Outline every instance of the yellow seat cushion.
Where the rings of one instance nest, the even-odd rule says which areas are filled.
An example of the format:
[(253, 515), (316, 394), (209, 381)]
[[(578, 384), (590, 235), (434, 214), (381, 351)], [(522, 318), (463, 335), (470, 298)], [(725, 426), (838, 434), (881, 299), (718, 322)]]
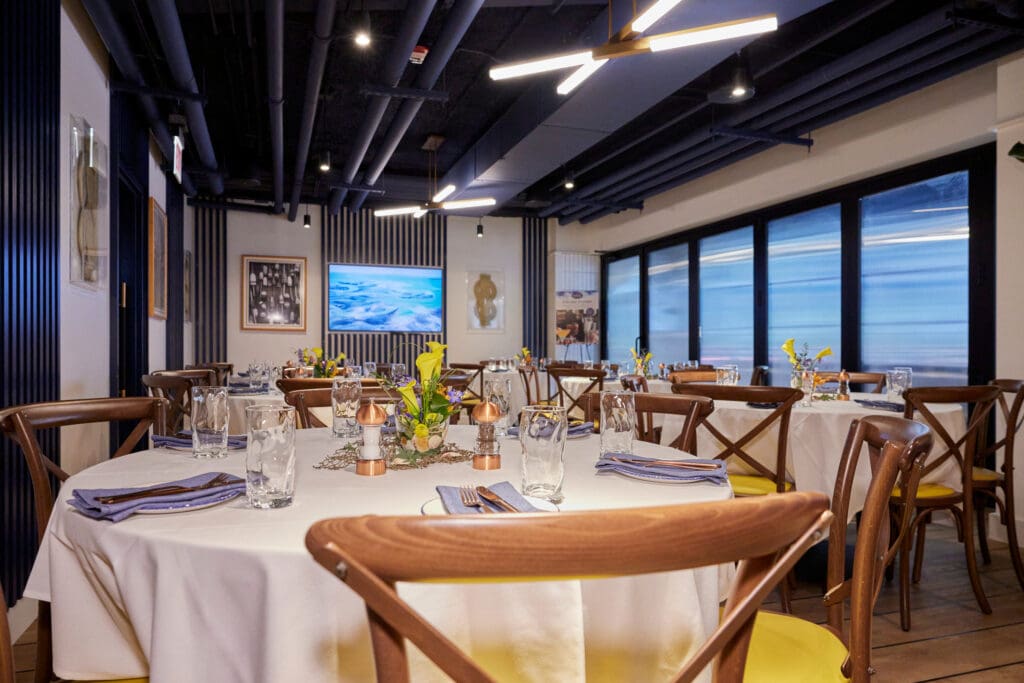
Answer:
[[(943, 497), (955, 495), (958, 491), (942, 485), (931, 483), (921, 483), (918, 488), (917, 495), (917, 499)], [(893, 490), (893, 496), (898, 498), (901, 494), (900, 486), (895, 486)]]
[(1000, 473), (986, 468), (974, 467), (972, 470), (972, 479), (976, 481), (986, 481), (984, 482), (998, 481), (1003, 479), (1003, 475)]
[[(776, 483), (772, 480), (762, 476), (754, 475), (747, 475), (729, 474), (728, 478), (736, 496), (755, 496), (766, 495), (777, 492)], [(792, 485), (788, 480), (785, 484), (785, 490), (790, 492)]]
[(793, 616), (759, 611), (756, 619), (745, 666), (744, 683), (776, 683), (783, 681), (789, 683), (834, 682), (849, 681), (841, 672), (841, 666), (849, 653), (839, 638), (826, 628)]

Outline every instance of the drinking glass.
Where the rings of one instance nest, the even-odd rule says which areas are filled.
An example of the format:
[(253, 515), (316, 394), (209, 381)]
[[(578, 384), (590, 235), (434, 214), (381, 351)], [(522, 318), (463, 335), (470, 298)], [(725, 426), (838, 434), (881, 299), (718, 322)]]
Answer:
[(887, 400), (892, 401), (902, 401), (902, 395), (907, 386), (908, 378), (904, 369), (892, 369), (887, 371), (887, 378), (886, 382), (887, 394)]
[(583, 369), (588, 370), (593, 370), (594, 368), (594, 364), (592, 360), (588, 360), (583, 362)]
[(912, 382), (913, 372), (912, 367), (908, 366), (894, 366), (893, 370), (902, 371), (905, 376), (905, 381), (903, 385), (904, 390), (912, 388)]
[(495, 437), (504, 437), (507, 433), (510, 417), (509, 413), (512, 390), (512, 381), (510, 377), (491, 377), (484, 380), (484, 400), (491, 402), (498, 406), (502, 416), (494, 423), (495, 431)]
[(633, 439), (636, 426), (635, 395), (633, 391), (616, 390), (614, 391), (601, 391), (600, 396), (600, 452), (601, 456), (611, 453), (632, 453)]
[(563, 454), (567, 431), (567, 416), (565, 407), (545, 406), (525, 406), (522, 411), (520, 421), (520, 438), (523, 454), (523, 481), (522, 488), (523, 494), (548, 500), (556, 503), (562, 500), (561, 489), (564, 473)]
[(391, 379), (396, 382), (400, 381), (407, 376), (407, 372), (406, 365), (402, 363), (394, 363), (392, 367)]
[(248, 377), (250, 389), (259, 390), (263, 388), (263, 378), (264, 370), (262, 362), (254, 360), (249, 363), (248, 368)]
[(360, 403), (361, 393), (361, 382), (359, 378), (351, 377), (334, 377), (332, 384), (331, 396), (332, 410), (332, 426), (334, 436), (346, 438), (359, 436), (360, 428), (356, 418)]
[(364, 376), (369, 377), (374, 377), (377, 373), (377, 367), (375, 362), (364, 362), (362, 367)]
[(246, 493), (251, 507), (264, 509), (284, 507), (292, 504), (294, 496), (295, 454), (294, 446), (295, 432), (295, 408), (290, 406), (256, 405), (246, 407), (247, 437), (246, 468)]
[(192, 388), (191, 424), (192, 428), (193, 454), (198, 458), (222, 458), (227, 456), (229, 411), (227, 387), (215, 387), (197, 386)]
[(727, 366), (718, 366), (715, 368), (716, 378), (716, 384), (721, 385), (727, 385), (731, 384), (732, 370)]
[(687, 361), (686, 366), (687, 369), (699, 369), (700, 361), (695, 359), (691, 359)]

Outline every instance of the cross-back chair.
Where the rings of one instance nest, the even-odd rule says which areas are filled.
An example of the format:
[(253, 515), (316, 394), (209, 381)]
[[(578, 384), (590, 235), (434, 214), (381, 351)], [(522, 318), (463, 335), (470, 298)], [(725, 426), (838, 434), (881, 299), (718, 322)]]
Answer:
[[(909, 514), (891, 519), (889, 500), (893, 487), (899, 482), (904, 495), (912, 499), (920, 481), (924, 460), (932, 448), (932, 434), (924, 424), (893, 416), (872, 416), (852, 421), (842, 454), (831, 505), (833, 515), (829, 535), (827, 579), (824, 602), (827, 615), (826, 625), (819, 625), (790, 615), (762, 612), (757, 616), (746, 666), (746, 683), (791, 680), (837, 680), (850, 677), (854, 683), (867, 683), (873, 672), (870, 661), (872, 612), (883, 581), (886, 566), (891, 563), (912, 522)], [(846, 578), (846, 532), (850, 511), (850, 499), (861, 454), (867, 452), (872, 476), (858, 526), (851, 578)], [(851, 603), (847, 633), (844, 612), (846, 599)]]
[[(637, 418), (636, 436), (639, 440), (651, 443), (661, 443), (662, 427), (653, 425), (653, 415), (676, 415), (683, 418), (683, 423), (680, 433), (668, 446), (690, 453), (696, 453), (696, 441), (698, 429), (714, 411), (714, 403), (712, 399), (700, 396), (657, 394), (636, 392), (634, 398), (634, 402)], [(600, 393), (592, 393), (585, 396), (585, 400), (581, 402), (585, 409), (585, 419), (593, 422), (600, 427)]]
[(770, 367), (766, 365), (758, 365), (753, 368), (749, 384), (752, 386), (768, 386), (769, 384)]
[(225, 362), (208, 362), (206, 363), (199, 363), (186, 366), (185, 370), (200, 369), (213, 370), (216, 375), (215, 385), (220, 386), (227, 386), (234, 369), (233, 363)]
[[(1011, 560), (1019, 583), (1024, 590), (1024, 568), (1016, 530), (1014, 496), (1014, 452), (1016, 436), (1024, 420), (1024, 380), (996, 379), (989, 383), (1000, 389), (997, 405), (1004, 422), (1002, 436), (982, 450), (972, 473), (972, 484), (975, 494), (975, 506), (979, 543), (984, 564), (991, 564), (991, 557), (987, 541), (986, 502), (993, 501), (1000, 516), (1000, 521), (1005, 525)], [(1002, 450), (1001, 464), (997, 470), (987, 469), (985, 461)]]
[(672, 384), (716, 382), (717, 378), (717, 372), (713, 369), (689, 369), (674, 371), (668, 374), (668, 379)]
[(467, 376), (466, 383), (467, 388), (466, 392), (463, 396), (463, 404), (472, 407), (476, 405), (482, 400), (484, 389), (484, 373), (485, 365), (478, 363), (448, 363), (449, 368)]
[[(332, 408), (331, 393), (331, 388), (314, 388), (312, 389), (300, 389), (287, 392), (284, 397), (286, 404), (295, 407), (298, 418), (297, 427), (301, 429), (331, 427), (311, 411), (313, 409)], [(382, 391), (368, 394), (365, 389), (360, 399), (360, 406), (375, 402), (381, 405), (391, 402), (400, 402), (398, 395), (390, 396)]]
[[(320, 388), (328, 388), (332, 387), (334, 378), (326, 377), (317, 378), (309, 377), (292, 377), (288, 378), (281, 378), (276, 381), (275, 385), (281, 392), (285, 393), (298, 390)], [(370, 390), (378, 389), (382, 387), (380, 380), (376, 378), (360, 378), (361, 387), (363, 392)]]
[[(959, 539), (964, 545), (968, 574), (977, 603), (984, 614), (990, 614), (992, 610), (981, 582), (976, 560), (973, 533), (974, 507), (973, 467), (980, 463), (989, 418), (1002, 392), (999, 387), (984, 385), (958, 387), (924, 387), (907, 389), (903, 394), (905, 405), (904, 417), (911, 420), (916, 413), (919, 419), (930, 427), (935, 437), (937, 451), (929, 458), (924, 470), (925, 477), (952, 459), (960, 472), (960, 490), (933, 483), (921, 484), (913, 501), (904, 500), (899, 489), (894, 490), (891, 503), (896, 506), (911, 505), (915, 508), (910, 532), (903, 540), (900, 555), (901, 626), (906, 632), (911, 626), (909, 583), (920, 582), (924, 551), (926, 525), (936, 511), (948, 510), (956, 523)], [(929, 408), (929, 404), (963, 404), (967, 410), (967, 426), (964, 434), (957, 439), (952, 436)], [(908, 580), (910, 553), (916, 531), (916, 542), (912, 572)]]
[(320, 564), (354, 590), (366, 603), (378, 680), (401, 683), (409, 681), (406, 639), (453, 679), (462, 683), (493, 682), (493, 677), (400, 597), (394, 585), (400, 581), (442, 582), (574, 579), (598, 576), (630, 576), (741, 561), (719, 626), (671, 681), (692, 681), (709, 663), (719, 683), (741, 682), (749, 636), (758, 605), (831, 519), (826, 496), (816, 492), (758, 499), (604, 511), (478, 516), (368, 516), (320, 520), (306, 534), (306, 547)]
[(550, 396), (544, 397), (541, 392), (540, 373), (537, 367), (533, 365), (519, 365), (518, 370), (524, 388), (526, 399), (526, 405), (549, 405), (554, 404)]
[(7, 611), (5, 598), (1, 585), (0, 588), (0, 604), (3, 608), (0, 614), (0, 683), (15, 683), (15, 668), (12, 644), (11, 643), (11, 635), (7, 618)]
[(167, 421), (163, 431), (153, 433), (162, 434), (176, 434), (186, 429), (186, 418), (191, 416), (192, 399), (191, 392), (192, 388), (198, 386), (212, 386), (216, 373), (212, 370), (192, 370), (190, 371), (167, 371), (144, 375), (140, 378), (150, 397), (167, 399), (169, 405)]
[[(70, 476), (43, 449), (37, 437), (38, 431), (75, 425), (106, 422), (137, 421), (136, 425), (111, 457), (117, 457), (130, 453), (152, 428), (155, 433), (163, 433), (170, 403), (164, 398), (130, 397), (81, 399), (20, 405), (3, 410), (0, 414), (0, 429), (19, 446), (25, 459), (32, 486), (37, 529), (37, 538), (41, 543), (55, 500), (55, 492), (51, 485), (51, 476), (60, 484)], [(39, 602), (37, 624), (37, 644), (35, 670), (35, 680), (39, 683), (52, 679), (52, 640), (49, 602)]]
[[(851, 388), (855, 385), (862, 388), (869, 393), (880, 394), (885, 390), (886, 382), (886, 374), (879, 372), (847, 372)], [(817, 372), (816, 375), (820, 383), (838, 383), (840, 372)]]
[[(729, 474), (729, 480), (737, 496), (755, 496), (792, 490), (792, 483), (786, 480), (786, 466), (790, 417), (793, 405), (803, 397), (801, 390), (785, 387), (771, 387), (689, 383), (672, 385), (673, 393), (708, 397), (715, 401), (740, 401), (768, 406), (774, 404), (775, 408), (764, 408), (765, 416), (742, 434), (726, 434), (712, 422), (706, 420), (702, 424), (709, 434), (723, 446), (714, 457), (725, 460), (731, 457), (736, 457), (752, 470), (753, 474)], [(751, 455), (747, 449), (757, 438), (774, 426), (778, 426), (774, 450), (774, 467), (767, 466)]]
[[(589, 370), (576, 367), (570, 368), (553, 368), (549, 366), (547, 371), (548, 377), (554, 380), (555, 386), (555, 394), (551, 396), (551, 402), (566, 408), (567, 415), (573, 416), (574, 411), (584, 412), (580, 401), (583, 396), (593, 391), (601, 392), (606, 374), (601, 370)], [(571, 378), (579, 378), (588, 382), (582, 390), (574, 395), (565, 387), (565, 381)]]

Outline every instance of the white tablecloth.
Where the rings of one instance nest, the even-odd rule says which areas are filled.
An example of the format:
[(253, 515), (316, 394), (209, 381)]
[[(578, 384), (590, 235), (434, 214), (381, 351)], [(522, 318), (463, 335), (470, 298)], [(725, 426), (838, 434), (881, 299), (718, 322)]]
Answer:
[(247, 433), (247, 428), (245, 412), (246, 407), (254, 405), (285, 405), (283, 393), (275, 389), (271, 389), (267, 392), (250, 394), (246, 393), (234, 394), (229, 394), (229, 435), (243, 435)]
[[(135, 516), (117, 524), (94, 521), (71, 511), (64, 502), (74, 488), (147, 485), (217, 469), (242, 475), (244, 453), (234, 452), (220, 461), (200, 461), (168, 449), (146, 451), (96, 465), (70, 478), (62, 488), (25, 595), (53, 603), (55, 671), (64, 678), (82, 679), (149, 675), (154, 683), (190, 681), (301, 682), (374, 680), (365, 609), (356, 595), (312, 560), (302, 542), (311, 522), (326, 517), (369, 513), (417, 515), (438, 484), (520, 482), (519, 444), (505, 439), (503, 470), (477, 473), (466, 463), (392, 472), (380, 478), (357, 477), (350, 471), (315, 470), (312, 466), (339, 445), (325, 430), (303, 430), (297, 438), (296, 503), (281, 510), (253, 510), (240, 499), (209, 509), (175, 514)], [(471, 654), (505, 651), (523, 680), (547, 681), (612, 680), (654, 680), (684, 661), (717, 623), (719, 599), (731, 568), (710, 568), (644, 577), (574, 582), (465, 585), (400, 585), (401, 593)], [(563, 511), (728, 499), (731, 489), (707, 484), (676, 485), (650, 484), (594, 472), (597, 436), (567, 443)], [(438, 671), (416, 657), (414, 680), (444, 680)], [(457, 425), (448, 434), (463, 445), (475, 438), (475, 428)], [(666, 448), (642, 443), (638, 452), (666, 456)], [(609, 664), (617, 654), (630, 660), (624, 669)]]

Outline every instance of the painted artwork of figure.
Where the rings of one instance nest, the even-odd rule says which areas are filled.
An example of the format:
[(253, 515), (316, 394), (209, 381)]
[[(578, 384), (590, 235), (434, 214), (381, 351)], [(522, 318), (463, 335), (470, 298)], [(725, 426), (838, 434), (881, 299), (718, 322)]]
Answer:
[(495, 302), (498, 292), (497, 287), (488, 273), (481, 273), (473, 287), (473, 292), (475, 301), (474, 310), (476, 316), (479, 321), (481, 328), (489, 328), (497, 313), (497, 307)]

